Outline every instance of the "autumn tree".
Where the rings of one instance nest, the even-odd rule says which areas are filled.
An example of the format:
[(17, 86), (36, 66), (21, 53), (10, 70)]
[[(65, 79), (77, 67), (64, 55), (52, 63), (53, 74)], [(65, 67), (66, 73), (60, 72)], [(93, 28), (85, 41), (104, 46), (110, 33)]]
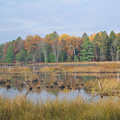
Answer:
[(36, 62), (36, 57), (41, 54), (39, 54), (40, 52), (38, 50), (38, 45), (41, 39), (40, 36), (36, 35), (34, 36), (27, 36), (27, 37), (24, 43), (25, 50), (27, 50), (27, 54), (31, 56), (32, 53), (32, 62)]
[(71, 51), (70, 53), (69, 50), (70, 45), (69, 47), (70, 40), (70, 36), (67, 34), (61, 34), (63, 35), (59, 36), (59, 41), (63, 42), (62, 43), (62, 51), (60, 56), (62, 57), (60, 57), (61, 61), (72, 61), (72, 57), (70, 57), (73, 56), (73, 54), (71, 55)]
[(97, 33), (94, 38), (93, 40), (94, 50), (94, 60), (96, 61), (100, 61), (100, 49), (101, 44), (100, 40), (101, 42), (101, 38), (99, 34), (100, 33)]
[(55, 58), (55, 61), (58, 62), (59, 61), (59, 57), (61, 52), (62, 47), (60, 42), (59, 39), (59, 35), (55, 32), (52, 33), (46, 36), (46, 38), (51, 46), (52, 47), (52, 51)]
[(101, 32), (97, 33), (93, 41), (94, 47), (95, 47), (94, 51), (95, 57), (97, 61), (106, 61), (111, 59), (110, 56), (110, 46), (109, 48), (110, 41), (108, 36), (106, 32), (104, 31), (105, 32)]
[(13, 42), (14, 50), (14, 54), (16, 54), (22, 49), (24, 49), (24, 40), (20, 37), (19, 37)]
[(46, 64), (48, 61), (48, 56), (50, 48), (50, 47), (46, 39), (44, 38), (42, 38), (38, 45), (39, 53), (40, 51), (40, 56), (43, 56), (43, 60)]
[(46, 62), (44, 63), (51, 62), (70, 62), (89, 61), (119, 61), (120, 59), (120, 33), (116, 33), (113, 31), (108, 35), (106, 31), (100, 31), (102, 32), (95, 33), (89, 36), (85, 33), (82, 37), (71, 36), (67, 34), (63, 34), (59, 36), (57, 32), (54, 32), (45, 36), (46, 37), (41, 37), (38, 35), (30, 36), (32, 35), (27, 36), (24, 40), (20, 37), (19, 37), (15, 40), (0, 45), (0, 61), (3, 62), (9, 62), (9, 63), (17, 61), (18, 62)]

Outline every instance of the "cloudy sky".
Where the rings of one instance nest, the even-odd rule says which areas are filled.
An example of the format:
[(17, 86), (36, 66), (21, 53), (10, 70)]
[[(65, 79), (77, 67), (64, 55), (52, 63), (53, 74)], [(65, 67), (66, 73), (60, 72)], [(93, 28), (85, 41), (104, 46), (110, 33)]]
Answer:
[(89, 34), (104, 30), (108, 31), (115, 30), (116, 32), (120, 32), (120, 4), (120, 0), (0, 0), (0, 43), (6, 42), (7, 41), (16, 39), (19, 36), (24, 37), (30, 34), (32, 35), (37, 34), (41, 36), (43, 36), (48, 33), (50, 33), (56, 30), (59, 34), (66, 33), (73, 35), (81, 36), (82, 33), (86, 32)]

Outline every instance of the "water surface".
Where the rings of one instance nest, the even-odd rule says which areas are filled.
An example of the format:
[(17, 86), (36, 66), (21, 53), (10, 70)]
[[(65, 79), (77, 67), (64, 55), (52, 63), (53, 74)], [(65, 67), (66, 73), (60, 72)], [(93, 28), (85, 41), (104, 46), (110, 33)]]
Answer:
[(21, 91), (17, 90), (19, 89), (13, 88), (12, 88), (8, 90), (5, 88), (0, 88), (0, 96), (4, 97), (5, 98), (13, 99), (17, 97), (18, 96), (25, 96), (26, 94), (27, 99), (33, 102), (42, 102), (44, 103), (49, 100), (50, 101), (57, 100), (55, 99), (61, 100), (65, 99), (66, 100), (73, 100), (79, 97), (81, 97), (83, 100), (88, 101), (95, 101), (101, 98), (99, 97), (101, 96), (94, 96), (90, 94), (89, 94), (83, 89), (82, 89), (78, 91), (79, 90), (64, 92), (66, 91), (59, 91), (55, 93), (51, 91), (48, 91), (44, 89), (39, 92), (30, 91), (29, 93), (26, 89), (24, 89)]

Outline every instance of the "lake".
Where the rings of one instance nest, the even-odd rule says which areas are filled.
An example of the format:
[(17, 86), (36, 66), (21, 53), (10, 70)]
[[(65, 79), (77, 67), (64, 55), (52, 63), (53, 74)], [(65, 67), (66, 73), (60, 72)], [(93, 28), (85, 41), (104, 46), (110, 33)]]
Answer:
[(49, 90), (49, 91), (44, 89), (38, 92), (39, 91), (35, 92), (37, 91), (31, 91), (29, 92), (25, 89), (19, 90), (16, 88), (9, 88), (11, 89), (4, 88), (0, 88), (0, 96), (2, 96), (4, 98), (14, 99), (15, 98), (18, 96), (26, 96), (28, 100), (29, 100), (36, 103), (36, 102), (40, 102), (44, 103), (49, 100), (50, 101), (57, 100), (55, 99), (61, 100), (65, 99), (66, 100), (73, 100), (77, 98), (78, 97), (79, 97), (86, 101), (95, 101), (101, 98), (99, 97), (101, 96), (96, 96), (89, 94), (83, 89), (82, 89), (78, 91), (79, 90), (67, 91), (68, 90), (64, 91), (66, 90), (62, 91), (57, 91), (57, 92)]

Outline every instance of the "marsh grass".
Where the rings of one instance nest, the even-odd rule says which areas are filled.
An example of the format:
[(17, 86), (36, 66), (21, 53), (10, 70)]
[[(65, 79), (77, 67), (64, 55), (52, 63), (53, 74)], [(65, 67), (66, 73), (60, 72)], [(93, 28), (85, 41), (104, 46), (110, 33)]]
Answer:
[(69, 101), (65, 100), (61, 101), (56, 100), (52, 102), (49, 102), (49, 101), (45, 104), (43, 104), (39, 103), (35, 104), (29, 101), (28, 101), (23, 97), (17, 97), (17, 98), (13, 100), (0, 98), (0, 120), (119, 120), (120, 118), (120, 102), (113, 99), (105, 100), (101, 100), (97, 102), (90, 103), (86, 103), (82, 100), (79, 98), (73, 101)]
[(120, 82), (115, 79), (111, 79), (113, 78), (109, 79), (101, 79), (99, 80), (101, 84), (101, 88), (102, 87), (100, 90), (99, 84), (97, 79), (95, 80), (90, 80), (85, 83), (85, 86), (86, 90), (91, 91), (91, 93), (95, 94), (93, 93), (97, 92), (99, 94), (106, 94), (108, 96), (120, 96)]

